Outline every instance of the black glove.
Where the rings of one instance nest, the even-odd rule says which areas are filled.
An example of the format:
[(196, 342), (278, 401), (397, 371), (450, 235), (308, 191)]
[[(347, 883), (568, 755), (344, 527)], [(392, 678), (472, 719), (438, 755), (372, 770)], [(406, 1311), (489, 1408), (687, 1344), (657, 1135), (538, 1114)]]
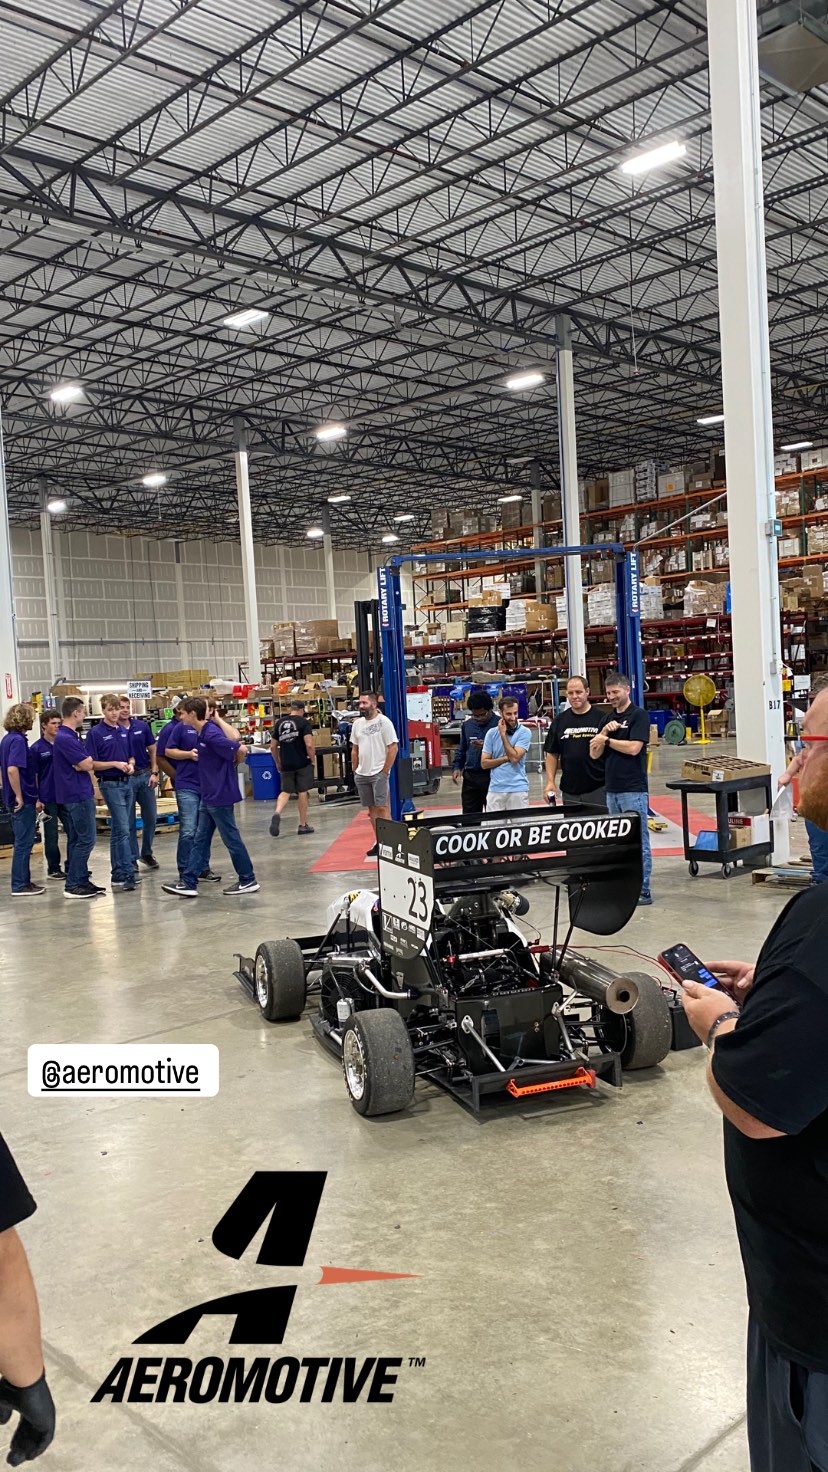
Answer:
[(13, 1411), (19, 1412), (20, 1419), (14, 1434), (7, 1460), (8, 1464), (14, 1467), (40, 1456), (53, 1441), (56, 1415), (53, 1399), (47, 1385), (45, 1371), (31, 1387), (17, 1388), (4, 1377), (0, 1379), (0, 1425), (5, 1425), (9, 1420)]

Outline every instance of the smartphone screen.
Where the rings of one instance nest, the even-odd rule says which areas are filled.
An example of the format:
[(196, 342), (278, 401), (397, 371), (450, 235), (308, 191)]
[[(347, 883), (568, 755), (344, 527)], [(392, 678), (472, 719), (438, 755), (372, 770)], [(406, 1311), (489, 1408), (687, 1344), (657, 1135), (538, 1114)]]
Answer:
[(678, 944), (663, 951), (659, 958), (671, 973), (681, 982), (692, 981), (711, 988), (719, 985), (717, 978), (685, 944)]

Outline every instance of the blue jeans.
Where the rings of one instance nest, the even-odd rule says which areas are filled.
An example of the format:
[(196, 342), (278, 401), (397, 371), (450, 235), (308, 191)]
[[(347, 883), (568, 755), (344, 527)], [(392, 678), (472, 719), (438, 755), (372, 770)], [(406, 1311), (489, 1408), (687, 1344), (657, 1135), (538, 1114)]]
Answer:
[(126, 883), (134, 886), (134, 873), (130, 837), (130, 821), (134, 811), (131, 781), (128, 777), (125, 781), (99, 779), (99, 785), (110, 815), (110, 845), (111, 879), (113, 883)]
[(209, 807), (202, 802), (195, 837), (190, 852), (187, 869), (181, 877), (187, 888), (196, 888), (199, 876), (208, 866), (213, 833), (217, 829), (229, 855), (239, 879), (242, 883), (255, 880), (252, 862), (237, 828), (233, 806)]
[[(175, 792), (179, 818), (179, 829), (177, 849), (177, 866), (180, 877), (186, 872), (197, 830), (201, 807), (200, 793), (185, 789)], [(208, 841), (207, 860), (200, 872), (209, 867), (210, 846)], [(210, 831), (210, 842), (212, 839), (212, 830)]]
[(151, 856), (157, 823), (157, 804), (156, 791), (149, 786), (150, 768), (135, 772), (131, 780), (132, 798), (130, 822), (131, 859), (138, 860), (139, 852), (135, 804), (140, 808), (143, 826), (140, 852), (144, 858)]
[(642, 883), (642, 891), (649, 891), (652, 871), (652, 856), (647, 821), (649, 805), (649, 797), (647, 792), (626, 792), (620, 793), (608, 792), (606, 796), (607, 810), (610, 814), (616, 815), (627, 812), (638, 813), (641, 819)]
[(805, 823), (812, 861), (812, 883), (819, 883), (828, 880), (828, 833), (806, 818)]
[(68, 835), (68, 826), (63, 805), (53, 801), (43, 802), (43, 808), (46, 815), (43, 825), (43, 834), (44, 848), (48, 873), (54, 873), (60, 869), (62, 864), (58, 834), (58, 825), (60, 821)]
[(66, 888), (81, 888), (90, 882), (91, 878), (88, 861), (96, 842), (95, 798), (90, 798), (77, 802), (66, 804), (64, 810), (64, 822), (68, 824), (68, 839), (66, 869)]
[(32, 804), (25, 803), (19, 812), (12, 812), (13, 848), (11, 871), (11, 893), (23, 891), (31, 882), (30, 857), (36, 834), (36, 807)]

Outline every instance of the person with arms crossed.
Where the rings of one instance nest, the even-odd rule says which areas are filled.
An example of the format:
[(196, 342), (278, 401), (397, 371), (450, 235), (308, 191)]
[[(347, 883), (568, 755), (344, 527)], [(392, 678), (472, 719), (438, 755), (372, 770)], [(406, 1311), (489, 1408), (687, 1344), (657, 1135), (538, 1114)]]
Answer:
[[(130, 838), (133, 867), (138, 869), (138, 859), (148, 868), (155, 870), (160, 866), (152, 853), (157, 823), (157, 796), (158, 774), (156, 741), (149, 724), (142, 718), (134, 718), (131, 714), (131, 703), (128, 697), (120, 697), (120, 723), (129, 732), (131, 756), (134, 762), (134, 770), (131, 780)], [(140, 856), (137, 834), (136, 802), (141, 813), (142, 829)]]
[(37, 1207), (3, 1138), (0, 1134), (0, 1425), (8, 1425), (13, 1415), (17, 1416), (7, 1460), (9, 1465), (18, 1466), (41, 1455), (53, 1441), (56, 1420), (54, 1403), (46, 1381), (37, 1295), (26, 1253), (17, 1231), (18, 1225), (33, 1214)]
[(116, 694), (105, 694), (100, 697), (102, 720), (89, 731), (86, 740), (86, 751), (92, 757), (94, 774), (110, 816), (110, 845), (111, 887), (113, 891), (135, 892), (140, 877), (134, 873), (130, 836), (130, 820), (134, 810), (131, 781), (135, 768), (131, 753), (130, 732), (120, 721), (121, 698)]
[[(179, 815), (177, 853), (177, 867), (180, 880), (187, 871), (201, 810), (201, 785), (198, 761), (198, 730), (183, 721), (183, 713), (179, 704), (176, 719), (168, 736), (161, 757), (174, 774), (174, 791)], [(214, 873), (210, 867), (210, 848), (208, 845), (206, 865), (198, 877), (200, 881), (220, 882), (222, 875)], [(213, 719), (216, 705), (207, 698), (207, 719)], [(162, 730), (158, 737), (158, 747), (161, 745)], [(210, 843), (213, 835), (211, 830)]]
[[(747, 1420), (752, 1472), (828, 1472), (828, 1070), (825, 1062), (828, 1043), (828, 916), (822, 886), (813, 886), (794, 896), (775, 920), (754, 967), (741, 961), (712, 962), (723, 991), (686, 982), (682, 1001), (692, 1028), (709, 1049), (707, 1083), (724, 1120), (724, 1161), (746, 1280), (749, 1309), (747, 1371)], [(806, 753), (800, 776), (799, 812), (824, 830), (828, 828), (828, 690), (818, 694), (806, 717), (802, 734)]]
[(356, 785), (363, 809), (367, 810), (375, 842), (366, 854), (367, 859), (377, 855), (376, 828), (377, 820), (390, 818), (389, 795), (389, 776), (399, 749), (397, 734), (391, 721), (383, 714), (379, 714), (378, 697), (374, 691), (360, 693), (358, 704), (360, 714), (353, 724), (351, 733), (352, 763)]
[(61, 719), (60, 712), (52, 707), (41, 711), (39, 719), (41, 736), (31, 745), (31, 754), (37, 786), (38, 800), (38, 809), (45, 814), (42, 827), (48, 879), (65, 879), (59, 844), (59, 822), (68, 830), (66, 821), (55, 796), (53, 760), (55, 738)]
[(254, 893), (259, 890), (251, 859), (236, 825), (233, 806), (242, 799), (236, 770), (238, 753), (242, 750), (239, 731), (216, 713), (211, 718), (206, 698), (198, 696), (185, 699), (181, 704), (182, 722), (197, 732), (197, 757), (201, 801), (196, 832), (182, 878), (177, 883), (162, 885), (165, 891), (178, 897), (197, 898), (199, 879), (208, 866), (213, 831), (218, 830), (238, 876), (237, 882), (223, 890), (223, 894), (237, 896)]
[(469, 694), (467, 702), (469, 717), (463, 722), (459, 746), (453, 760), (452, 780), (456, 784), (462, 777), (461, 808), (464, 813), (483, 813), (490, 783), (490, 771), (483, 768), (481, 762), (485, 737), (489, 731), (498, 729), (499, 717), (494, 713), (492, 696), (486, 691), (476, 690)]
[(64, 824), (67, 828), (67, 849), (65, 895), (70, 898), (92, 899), (107, 892), (92, 882), (88, 862), (96, 841), (96, 821), (94, 791), (92, 777), (93, 759), (86, 751), (80, 731), (85, 718), (84, 701), (78, 697), (67, 697), (62, 704), (62, 722), (56, 733), (53, 756), (56, 801), (64, 809)]
[(315, 758), (313, 728), (305, 716), (305, 705), (302, 700), (291, 701), (288, 715), (279, 717), (274, 726), (271, 747), (274, 763), (281, 779), (281, 788), (270, 825), (270, 835), (275, 838), (280, 835), (281, 817), (293, 794), (297, 797), (299, 821), (297, 833), (303, 836), (313, 834), (314, 830), (308, 823), (309, 792), (315, 783), (313, 765)]
[(638, 905), (652, 905), (651, 885), (652, 859), (648, 825), (649, 801), (646, 763), (649, 738), (649, 718), (647, 712), (631, 702), (629, 678), (617, 671), (612, 671), (605, 678), (606, 696), (615, 713), (604, 717), (597, 735), (590, 743), (590, 754), (595, 761), (604, 761), (607, 811), (611, 814), (636, 813), (641, 817), (642, 887)]
[(529, 801), (529, 782), (525, 767), (526, 757), (531, 741), (531, 731), (520, 722), (518, 701), (513, 697), (505, 696), (499, 702), (500, 717), (497, 725), (485, 736), (481, 760), (482, 768), (490, 772), (490, 783), (486, 803), (486, 813), (525, 808)]
[(0, 759), (3, 799), (11, 815), (13, 834), (13, 850), (11, 868), (11, 892), (14, 897), (36, 897), (46, 892), (44, 886), (33, 883), (30, 870), (30, 855), (36, 838), (38, 797), (35, 764), (26, 736), (34, 724), (34, 710), (31, 705), (19, 703), (9, 707), (3, 722), (6, 734), (0, 742)]
[(590, 755), (590, 744), (599, 731), (603, 718), (591, 705), (586, 681), (579, 675), (571, 675), (567, 682), (566, 693), (569, 708), (559, 712), (552, 723), (544, 746), (546, 775), (545, 796), (548, 801), (556, 796), (555, 779), (560, 771), (560, 795), (564, 805), (583, 803), (602, 808), (606, 807), (606, 791), (604, 785), (604, 760)]

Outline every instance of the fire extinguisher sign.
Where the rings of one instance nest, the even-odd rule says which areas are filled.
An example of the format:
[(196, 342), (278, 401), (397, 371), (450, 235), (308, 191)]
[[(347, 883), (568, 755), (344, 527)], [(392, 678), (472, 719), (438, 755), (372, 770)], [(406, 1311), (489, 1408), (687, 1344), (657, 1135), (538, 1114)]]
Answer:
[(5, 673), (5, 694), (7, 699), (13, 699), (13, 681), (11, 673)]

